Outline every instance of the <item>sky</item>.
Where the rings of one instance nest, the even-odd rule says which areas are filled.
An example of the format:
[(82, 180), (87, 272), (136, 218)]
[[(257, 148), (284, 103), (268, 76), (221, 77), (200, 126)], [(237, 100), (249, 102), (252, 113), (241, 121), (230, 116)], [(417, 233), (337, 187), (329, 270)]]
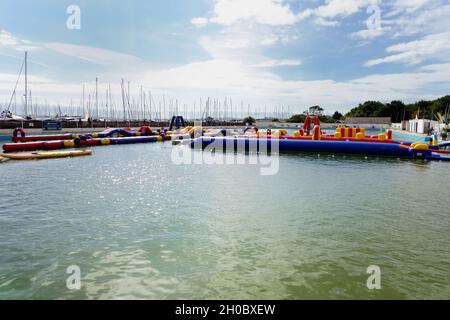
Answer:
[[(0, 108), (9, 102), (23, 60), (24, 50), (29, 52), (29, 85), (33, 98), (42, 103), (61, 104), (80, 103), (84, 83), (86, 87), (86, 95), (94, 93), (95, 77), (99, 78), (99, 96), (104, 97), (110, 84), (114, 100), (121, 100), (121, 78), (130, 83), (131, 94), (138, 99), (140, 86), (157, 101), (164, 97), (192, 106), (202, 98), (203, 104), (208, 97), (251, 105), (252, 111), (289, 106), (291, 111), (302, 111), (313, 105), (320, 105), (329, 113), (339, 110), (344, 112), (366, 100), (414, 102), (423, 99), (432, 99), (450, 93), (450, 0), (164, 0), (132, 0), (128, 1), (108, 0), (1, 0), (0, 5)], [(24, 86), (21, 80), (17, 91), (23, 93)]]

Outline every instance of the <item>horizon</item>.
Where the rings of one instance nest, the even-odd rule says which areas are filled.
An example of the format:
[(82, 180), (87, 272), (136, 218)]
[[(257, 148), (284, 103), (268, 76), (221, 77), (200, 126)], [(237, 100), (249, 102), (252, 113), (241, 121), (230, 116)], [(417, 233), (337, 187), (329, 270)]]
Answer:
[[(0, 102), (10, 101), (25, 50), (29, 52), (28, 81), (34, 103), (65, 106), (81, 104), (83, 83), (86, 87), (86, 99), (95, 92), (95, 77), (99, 79), (99, 103), (104, 103), (106, 91), (111, 83), (112, 99), (118, 106), (122, 100), (120, 83), (122, 78), (131, 83), (130, 95), (139, 102), (140, 85), (147, 94), (151, 93), (156, 105), (164, 99), (192, 112), (192, 108), (209, 98), (223, 102), (227, 100), (244, 109), (250, 108), (255, 113), (263, 113), (267, 110), (288, 110), (298, 113), (313, 105), (320, 105), (328, 115), (337, 110), (344, 113), (369, 99), (386, 103), (397, 99), (407, 103), (439, 98), (448, 94), (450, 68), (449, 21), (443, 18), (450, 13), (450, 4), (440, 0), (393, 1), (361, 0), (336, 1), (226, 0), (184, 2), (175, 0), (162, 3), (155, 1), (135, 1), (131, 4), (100, 1), (42, 1), (38, 7), (27, 0), (17, 1), (5, 0), (0, 6)], [(24, 88), (21, 80), (17, 89), (17, 99), (20, 106)]]

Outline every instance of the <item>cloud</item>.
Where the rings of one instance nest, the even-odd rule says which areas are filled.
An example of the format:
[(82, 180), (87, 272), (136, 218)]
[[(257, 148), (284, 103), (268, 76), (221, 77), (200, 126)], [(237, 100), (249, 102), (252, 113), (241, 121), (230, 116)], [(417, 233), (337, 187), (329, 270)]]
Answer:
[[(152, 69), (145, 69), (130, 78), (133, 84), (141, 84), (153, 92), (156, 104), (162, 97), (156, 94), (166, 94), (166, 97), (176, 97), (182, 103), (191, 103), (196, 99), (210, 97), (230, 97), (236, 102), (242, 99), (253, 106), (287, 104), (301, 111), (304, 107), (315, 104), (320, 104), (330, 112), (336, 109), (347, 111), (352, 107), (365, 100), (375, 100), (387, 101), (398, 99), (413, 101), (420, 99), (430, 99), (444, 94), (449, 85), (450, 63), (427, 65), (405, 73), (376, 74), (345, 81), (336, 81), (328, 79), (311, 81), (299, 80), (285, 80), (261, 67), (224, 59), (213, 59), (205, 61), (197, 62), (178, 67), (160, 70)], [(39, 101), (47, 100), (51, 103), (69, 102), (70, 98), (80, 97), (82, 88), (81, 83), (65, 82), (44, 78), (31, 76), (29, 83), (35, 97), (39, 97)], [(5, 101), (10, 97), (17, 75), (7, 74), (0, 74), (0, 98)], [(114, 103), (117, 107), (121, 105), (119, 79), (112, 85)], [(94, 91), (95, 83), (87, 83), (86, 96)], [(138, 89), (132, 89), (132, 93), (137, 94)], [(103, 90), (103, 83), (99, 90)]]
[(317, 17), (314, 21), (316, 25), (326, 27), (336, 27), (340, 25), (340, 24), (338, 21), (328, 20), (321, 17)]
[(381, 28), (369, 29), (364, 29), (357, 32), (355, 32), (350, 35), (352, 39), (357, 39), (368, 40), (376, 38), (386, 34), (386, 33), (392, 29), (391, 27), (379, 27)]
[(274, 0), (216, 0), (213, 11), (214, 15), (211, 19), (203, 18), (195, 18), (191, 21), (194, 25), (200, 23), (204, 26), (209, 20), (209, 22), (221, 25), (228, 26), (244, 21), (250, 21), (262, 24), (275, 26), (284, 25), (292, 25), (301, 19), (290, 9), (289, 5), (280, 3), (282, 1)]
[(362, 101), (375, 99), (383, 101), (398, 99), (414, 100), (440, 95), (432, 88), (449, 86), (450, 82), (448, 75), (450, 71), (450, 63), (431, 65), (408, 72), (372, 75), (347, 81), (335, 81), (327, 79), (314, 81), (284, 80), (272, 73), (262, 70), (258, 67), (227, 60), (213, 59), (208, 61), (194, 63), (167, 70), (150, 70), (141, 76), (139, 81), (149, 87), (161, 90), (169, 89), (171, 94), (179, 96), (188, 94), (190, 99), (208, 96), (227, 96), (236, 99), (243, 97), (255, 104), (277, 104), (281, 102), (287, 104), (300, 107), (312, 104), (320, 104), (331, 110), (338, 107), (347, 109)]
[(313, 14), (319, 17), (325, 18), (348, 17), (360, 11), (364, 7), (374, 4), (378, 4), (380, 1), (372, 0), (327, 0), (325, 5), (320, 6), (313, 10)]
[(270, 67), (289, 66), (298, 66), (302, 65), (302, 61), (300, 60), (289, 59), (281, 60), (272, 59), (268, 59), (268, 60), (255, 64), (252, 66), (259, 67), (265, 67), (263, 68)]
[[(127, 66), (140, 64), (144, 61), (135, 56), (114, 51), (90, 46), (84, 46), (65, 43), (36, 43), (16, 37), (6, 30), (0, 30), (0, 48), (2, 47), (20, 52), (38, 50), (46, 50), (49, 52), (54, 52), (103, 66), (116, 66), (121, 64)], [(8, 53), (0, 52), (0, 54), (7, 56), (16, 57)], [(41, 63), (33, 61), (34, 64), (45, 65)]]
[(191, 21), (191, 23), (195, 26), (199, 28), (206, 26), (209, 22), (209, 19), (202, 17), (196, 17), (198, 18), (193, 18)]
[(395, 37), (406, 36), (423, 33), (433, 33), (444, 32), (450, 30), (450, 3), (445, 5), (438, 5), (425, 8), (422, 7), (421, 10), (411, 12), (407, 12), (399, 17), (390, 22), (392, 25), (396, 26), (396, 30)]
[(31, 51), (37, 49), (37, 47), (33, 45), (30, 41), (26, 40), (22, 40), (14, 36), (9, 32), (5, 30), (0, 30), (0, 47), (2, 47), (12, 49), (16, 51)]
[(430, 4), (437, 1), (434, 0), (396, 0), (392, 5), (391, 11), (386, 15), (391, 16), (397, 15), (401, 13), (412, 13), (423, 7), (427, 4)]
[(61, 54), (72, 57), (80, 59), (92, 63), (103, 66), (115, 66), (122, 65), (127, 66), (136, 65), (143, 62), (143, 61), (135, 56), (104, 49), (88, 46), (75, 45), (71, 44), (63, 43), (46, 43), (41, 46)]
[(288, 25), (292, 25), (307, 18), (315, 17), (314, 21), (318, 26), (333, 27), (339, 25), (339, 22), (331, 19), (338, 18), (344, 18), (352, 15), (358, 12), (364, 7), (374, 4), (379, 4), (381, 0), (326, 0), (324, 5), (319, 6), (315, 8), (307, 8), (297, 13), (292, 11), (288, 4), (283, 4), (282, 0), (216, 0), (213, 11), (215, 15), (209, 19), (205, 18), (194, 18), (191, 22), (197, 26), (203, 26), (208, 23), (214, 23), (226, 26), (230, 26), (243, 21), (251, 21), (261, 24), (275, 26)]
[(450, 60), (450, 32), (443, 32), (445, 33), (434, 34), (426, 36), (418, 40), (398, 44), (388, 47), (386, 51), (394, 54), (381, 58), (367, 61), (365, 65), (371, 67), (379, 64), (396, 62), (409, 65), (413, 64), (417, 64), (430, 59)]

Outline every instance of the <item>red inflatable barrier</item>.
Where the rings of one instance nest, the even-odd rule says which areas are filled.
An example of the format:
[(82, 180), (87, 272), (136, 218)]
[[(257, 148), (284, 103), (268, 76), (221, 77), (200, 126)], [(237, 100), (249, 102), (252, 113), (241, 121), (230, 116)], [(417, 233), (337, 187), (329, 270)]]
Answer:
[[(13, 152), (45, 150), (53, 150), (67, 148), (79, 148), (113, 144), (123, 144), (126, 139), (130, 143), (138, 143), (162, 141), (168, 141), (172, 139), (172, 135), (161, 135), (159, 140), (157, 136), (152, 137), (130, 137), (108, 138), (77, 138), (71, 141), (69, 140), (47, 141), (16, 143), (8, 143), (3, 145), (3, 149), (6, 153)], [(148, 139), (155, 138), (152, 140)]]
[(137, 131), (140, 132), (142, 136), (143, 135), (148, 136), (153, 134), (151, 133), (153, 133), (151, 128), (147, 126), (144, 126), (142, 127)]
[(24, 151), (47, 150), (51, 150), (64, 148), (64, 144), (63, 141), (49, 141), (47, 142), (35, 142), (17, 143), (13, 143), (5, 144), (4, 143), (3, 148), (5, 152), (15, 152)]
[(72, 134), (63, 134), (59, 135), (41, 135), (31, 136), (17, 137), (13, 135), (13, 139), (12, 137), (13, 142), (28, 142), (48, 140), (48, 141), (61, 140), (68, 140), (73, 139), (73, 138)]

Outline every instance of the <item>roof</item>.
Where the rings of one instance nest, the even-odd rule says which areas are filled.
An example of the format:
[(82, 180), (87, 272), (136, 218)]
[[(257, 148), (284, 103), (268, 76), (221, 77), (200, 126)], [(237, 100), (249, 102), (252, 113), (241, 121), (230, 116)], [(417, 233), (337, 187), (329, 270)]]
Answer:
[(344, 121), (345, 124), (367, 124), (371, 125), (380, 124), (391, 124), (391, 118), (389, 117), (346, 117)]

